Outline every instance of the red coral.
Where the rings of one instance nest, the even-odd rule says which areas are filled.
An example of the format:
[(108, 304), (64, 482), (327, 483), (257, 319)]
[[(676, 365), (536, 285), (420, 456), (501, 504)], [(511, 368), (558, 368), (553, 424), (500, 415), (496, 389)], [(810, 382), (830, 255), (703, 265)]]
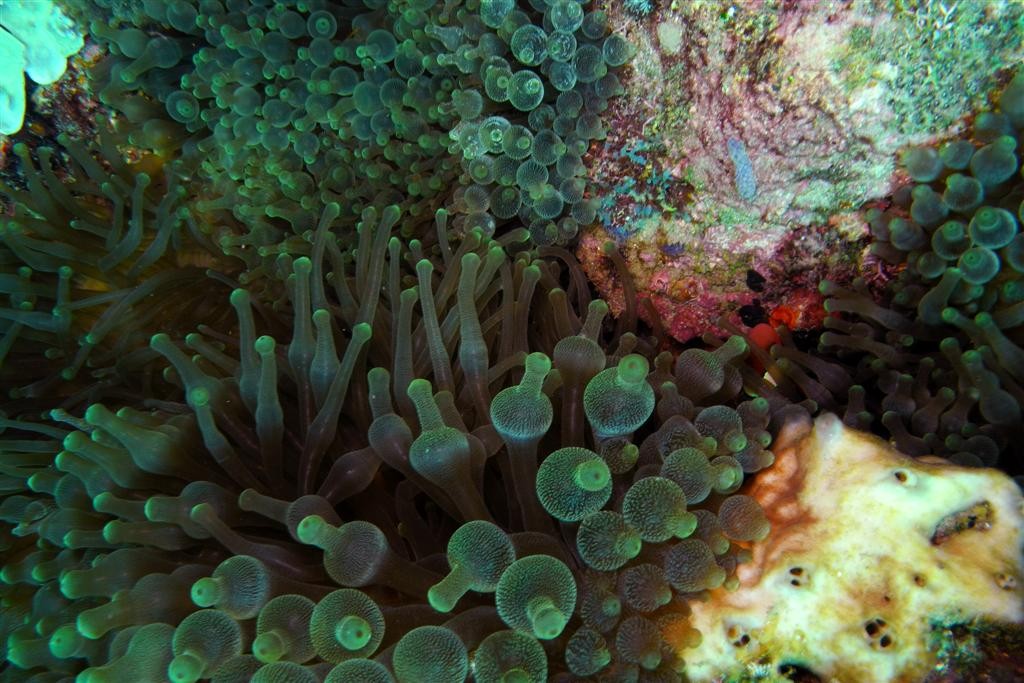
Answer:
[(824, 297), (816, 291), (807, 289), (798, 289), (787, 295), (785, 302), (772, 309), (769, 314), (769, 321), (773, 327), (783, 325), (792, 330), (807, 330), (821, 327), (826, 315), (824, 307)]

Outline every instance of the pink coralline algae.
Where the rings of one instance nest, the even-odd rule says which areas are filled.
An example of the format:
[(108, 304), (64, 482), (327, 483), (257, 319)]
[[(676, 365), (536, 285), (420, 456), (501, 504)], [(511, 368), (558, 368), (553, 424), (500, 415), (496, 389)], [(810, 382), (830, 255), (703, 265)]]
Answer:
[[(1021, 53), (1020, 7), (950, 8), (934, 3), (905, 3), (898, 11), (868, 2), (777, 3), (688, 3), (667, 4), (645, 19), (621, 18), (638, 50), (627, 75), (625, 96), (614, 101), (608, 137), (589, 157), (590, 176), (603, 195), (598, 222), (581, 238), (578, 255), (616, 313), (622, 298), (618, 276), (602, 250), (606, 241), (615, 241), (636, 283), (643, 317), (655, 310), (669, 334), (683, 341), (707, 332), (720, 333), (719, 317), (750, 326), (769, 319), (797, 293), (815, 292), (822, 278), (844, 283), (856, 275), (873, 276), (877, 265), (862, 259), (869, 237), (862, 210), (870, 202), (883, 201), (903, 180), (896, 171), (896, 153), (907, 146), (944, 139), (963, 129), (965, 117), (984, 104), (985, 86)], [(756, 290), (747, 286), (743, 273), (753, 271), (763, 284)], [(793, 324), (812, 328), (818, 316), (813, 311)], [(973, 29), (982, 18), (992, 27), (986, 34)], [(939, 87), (961, 81), (964, 87)], [(914, 70), (928, 76), (908, 78)]]

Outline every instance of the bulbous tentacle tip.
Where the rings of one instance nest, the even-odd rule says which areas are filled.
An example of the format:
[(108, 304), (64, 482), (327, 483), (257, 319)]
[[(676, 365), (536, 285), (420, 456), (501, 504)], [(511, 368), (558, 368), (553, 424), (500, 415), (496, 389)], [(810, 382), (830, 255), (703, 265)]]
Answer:
[(302, 543), (310, 545), (316, 545), (322, 534), (322, 531), (326, 523), (324, 519), (318, 515), (310, 515), (303, 519), (298, 525), (296, 529), (297, 536)]
[(372, 335), (372, 326), (368, 323), (364, 322), (358, 324), (353, 328), (352, 339), (354, 343), (362, 344), (368, 341)]
[(526, 371), (541, 375), (546, 375), (551, 369), (552, 365), (550, 359), (546, 354), (539, 352), (535, 352), (527, 355), (525, 361)]

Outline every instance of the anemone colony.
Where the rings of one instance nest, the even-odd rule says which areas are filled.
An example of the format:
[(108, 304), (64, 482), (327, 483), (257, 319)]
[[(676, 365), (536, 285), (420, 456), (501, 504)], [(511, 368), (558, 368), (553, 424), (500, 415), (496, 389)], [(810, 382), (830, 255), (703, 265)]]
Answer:
[(601, 114), (622, 88), (615, 71), (630, 59), (631, 46), (609, 30), (605, 12), (575, 2), (316, 0), (67, 0), (66, 9), (104, 51), (87, 76), (109, 112), (86, 140), (64, 134), (40, 146), (14, 145), (20, 176), (0, 184), (7, 211), (0, 234), (0, 387), (3, 638), (11, 681), (414, 681), (679, 680), (701, 633), (688, 622), (689, 602), (738, 585), (737, 570), (770, 527), (758, 502), (739, 491), (747, 478), (772, 464), (771, 434), (789, 416), (828, 408), (862, 429), (886, 430), (902, 451), (991, 465), (1020, 428), (1022, 257), (1018, 133), (1024, 126), (1024, 76), (1010, 83), (998, 111), (977, 118), (972, 140), (908, 152), (904, 161), (917, 186), (871, 217), (879, 259), (908, 265), (882, 307), (857, 283), (848, 291), (825, 285), (833, 314), (814, 354), (785, 336), (767, 353), (747, 343), (744, 331), (679, 351), (640, 325), (625, 266), (613, 243), (605, 247), (627, 293), (624, 313), (612, 322), (567, 245), (598, 205), (584, 178), (583, 155), (605, 132)]
[[(894, 195), (889, 206), (866, 212), (874, 239), (870, 250), (879, 263), (899, 271), (880, 306), (869, 296), (869, 284), (860, 278), (848, 290), (824, 281), (821, 286), (830, 314), (820, 337), (817, 363), (787, 345), (772, 349), (777, 372), (822, 406), (836, 409), (843, 403), (847, 422), (865, 429), (875, 427), (891, 438), (902, 452), (913, 455), (937, 454), (957, 462), (994, 466), (1002, 453), (1002, 467), (1021, 475), (1021, 408), (1024, 404), (1024, 354), (1021, 349), (1024, 312), (1024, 237), (1019, 228), (1024, 216), (1024, 189), (1019, 142), (1024, 125), (1024, 73), (1018, 73), (1002, 92), (997, 108), (977, 114), (970, 136), (932, 148), (918, 147), (905, 150), (899, 159), (912, 181)], [(869, 394), (879, 398), (879, 402), (864, 401)], [(842, 359), (856, 358), (856, 367)], [(858, 384), (851, 387), (846, 378), (854, 378)], [(832, 391), (847, 392), (845, 400)], [(844, 364), (850, 375), (840, 375)]]

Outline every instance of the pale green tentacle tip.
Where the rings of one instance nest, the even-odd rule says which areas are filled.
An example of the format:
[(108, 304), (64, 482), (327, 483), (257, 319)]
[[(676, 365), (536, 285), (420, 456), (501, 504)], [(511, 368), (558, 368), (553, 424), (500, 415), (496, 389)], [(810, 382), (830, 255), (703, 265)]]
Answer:
[(262, 356), (267, 356), (273, 354), (276, 348), (276, 342), (274, 338), (266, 335), (262, 335), (254, 343), (254, 350)]
[(167, 674), (169, 679), (175, 683), (191, 683), (200, 679), (203, 670), (203, 663), (199, 658), (189, 653), (182, 653), (174, 658), (168, 666)]
[(301, 275), (306, 275), (310, 273), (312, 269), (312, 262), (308, 257), (304, 256), (295, 259), (292, 265), (294, 272)]
[(419, 299), (419, 290), (418, 286), (413, 286), (401, 291), (400, 297), (402, 303), (406, 303), (413, 304)]
[(365, 322), (357, 324), (353, 329), (352, 334), (352, 341), (356, 343), (364, 343), (369, 340), (372, 335), (372, 326), (368, 323)]
[(324, 529), (327, 525), (326, 521), (318, 515), (311, 515), (302, 519), (299, 523), (296, 529), (296, 534), (300, 542), (309, 545), (319, 545), (323, 538), (323, 533)]
[(150, 343), (151, 348), (155, 349), (159, 346), (165, 345), (171, 343), (169, 335), (165, 333), (157, 333), (151, 336)]
[(525, 362), (525, 368), (527, 372), (539, 375), (545, 375), (551, 370), (552, 364), (550, 359), (546, 354), (539, 352), (534, 352), (527, 355)]
[(407, 396), (415, 402), (421, 400), (425, 401), (433, 398), (431, 383), (427, 380), (418, 377), (410, 382), (406, 390)]
[(272, 630), (258, 635), (253, 642), (252, 649), (254, 656), (260, 661), (266, 664), (280, 660), (285, 653), (287, 646), (279, 635)]
[(541, 639), (552, 639), (561, 634), (568, 621), (568, 617), (548, 600), (542, 598), (539, 605), (529, 605), (527, 609), (534, 636)]
[(602, 490), (609, 482), (611, 478), (610, 470), (605, 462), (599, 459), (592, 459), (579, 464), (575, 469), (573, 476), (575, 483), (584, 490), (594, 492)]
[(455, 604), (440, 588), (438, 583), (428, 589), (427, 599), (431, 607), (435, 610), (442, 613), (448, 613), (454, 608)]
[(214, 507), (208, 503), (199, 503), (191, 508), (189, 512), (189, 518), (193, 521), (200, 523), (204, 518), (208, 519), (212, 517), (216, 517), (217, 513)]
[(61, 658), (67, 658), (73, 656), (82, 639), (81, 635), (73, 624), (65, 624), (54, 631), (51, 635), (48, 644), (50, 652), (56, 657)]
[(649, 371), (649, 364), (646, 358), (638, 354), (631, 354), (622, 358), (617, 366), (619, 379), (629, 384), (635, 384), (644, 381)]
[(370, 624), (364, 619), (355, 615), (345, 615), (338, 623), (335, 629), (335, 636), (339, 644), (347, 650), (355, 651), (365, 647), (372, 637), (372, 630)]
[(205, 577), (196, 581), (193, 585), (190, 591), (190, 596), (193, 602), (199, 607), (208, 608), (214, 606), (220, 598), (221, 592), (220, 581), (213, 577)]
[(229, 297), (230, 303), (234, 306), (245, 306), (249, 304), (251, 299), (247, 290), (239, 288), (232, 291)]
[(423, 258), (416, 263), (416, 267), (417, 273), (422, 273), (428, 275), (432, 273), (434, 269), (433, 263), (429, 259)]

